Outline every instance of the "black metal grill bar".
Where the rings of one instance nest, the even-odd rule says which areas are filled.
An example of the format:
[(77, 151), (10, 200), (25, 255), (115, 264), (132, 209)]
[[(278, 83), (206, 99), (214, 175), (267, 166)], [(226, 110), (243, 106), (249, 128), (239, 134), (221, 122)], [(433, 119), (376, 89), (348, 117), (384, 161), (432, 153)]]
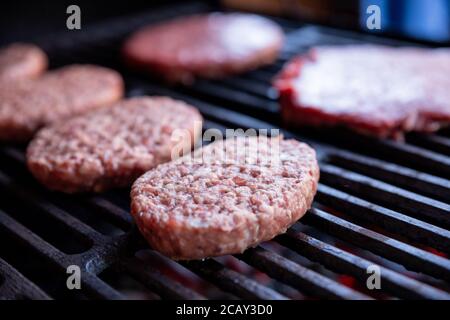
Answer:
[(282, 17), (270, 15), (271, 16), (266, 16), (270, 19), (278, 23), (283, 29), (285, 33), (290, 33), (298, 29), (299, 27), (299, 23), (298, 21), (294, 21), (290, 19), (287, 19)]
[(16, 270), (9, 264), (4, 260), (0, 258), (0, 300), (14, 300), (21, 299), (44, 300), (49, 300), (52, 298), (48, 295), (33, 283)]
[(239, 297), (245, 299), (256, 299), (279, 300), (284, 300), (288, 298), (279, 293), (239, 273), (232, 270), (228, 269), (220, 263), (211, 259), (202, 262), (198, 261), (181, 262), (182, 265), (213, 283), (224, 290), (234, 294)]
[[(120, 226), (125, 229), (130, 227), (132, 224), (132, 219), (129, 213), (125, 210), (114, 204), (110, 201), (101, 196), (93, 195), (83, 200), (111, 218)], [(12, 147), (4, 147), (0, 149), (0, 153), (2, 153), (8, 157), (25, 166), (26, 162), (26, 158), (24, 153), (16, 148)], [(0, 182), (1, 180), (2, 174), (0, 170)], [(7, 179), (5, 175), (2, 176)]]
[(85, 272), (82, 276), (82, 287), (86, 288), (94, 299), (107, 300), (126, 300), (125, 296), (120, 293), (113, 288), (95, 275), (88, 272)]
[[(229, 77), (231, 78), (224, 79), (219, 82), (221, 85), (225, 85), (228, 87), (242, 91), (258, 96), (258, 97), (266, 99), (271, 96), (272, 91), (270, 85), (262, 83), (256, 82), (254, 80), (241, 77)], [(212, 83), (217, 83), (216, 81), (212, 81)]]
[(425, 194), (431, 197), (434, 197), (443, 201), (450, 199), (450, 181), (446, 179), (441, 178), (424, 173), (392, 163), (356, 154), (348, 151), (335, 149), (330, 152), (327, 161), (335, 165), (364, 174), (383, 180), (387, 182), (407, 188), (419, 193)]
[[(215, 101), (227, 102), (231, 103), (235, 106), (243, 106), (247, 109), (246, 113), (251, 112), (269, 113), (276, 114), (279, 109), (278, 103), (274, 101), (268, 100), (265, 98), (258, 97), (253, 94), (248, 93), (242, 90), (232, 89), (221, 84), (199, 80), (196, 84), (188, 89), (191, 94), (196, 94), (208, 97), (217, 100)], [(181, 91), (186, 91), (186, 89), (181, 89)], [(252, 89), (250, 88), (245, 91), (249, 91)], [(264, 74), (262, 77), (266, 77)]]
[(408, 137), (408, 142), (412, 143), (425, 148), (450, 156), (450, 138), (442, 136), (436, 135), (423, 135), (415, 134)]
[(274, 278), (297, 288), (301, 291), (316, 296), (331, 299), (352, 299), (365, 300), (371, 298), (358, 292), (302, 266), (271, 251), (259, 247), (255, 249), (249, 249), (237, 257)]
[(309, 224), (322, 230), (327, 233), (338, 237), (364, 249), (369, 250), (379, 255), (401, 264), (410, 270), (427, 273), (430, 275), (450, 281), (450, 260), (441, 257), (423, 250), (419, 249), (407, 244), (354, 224), (345, 220), (318, 209), (311, 209), (309, 213), (302, 219), (302, 223)]
[[(268, 78), (269, 79), (275, 75), (274, 71), (270, 69), (265, 69), (266, 71), (259, 69), (260, 70), (251, 71), (245, 74), (245, 76), (242, 76), (242, 78), (253, 81), (255, 83), (262, 85), (270, 85), (270, 82), (268, 82)], [(275, 100), (269, 98), (268, 102), (269, 101), (273, 101)], [(250, 92), (249, 88), (248, 90), (243, 88), (243, 90), (248, 91)]]
[(118, 261), (119, 267), (125, 270), (134, 278), (142, 283), (151, 290), (155, 292), (163, 298), (170, 299), (191, 299), (198, 300), (205, 299), (205, 297), (190, 289), (180, 284), (169, 279), (154, 268), (147, 264), (145, 264), (136, 258), (123, 258)]
[[(45, 258), (52, 264), (60, 269), (64, 274), (69, 265), (76, 265), (83, 267), (77, 256), (67, 256), (47, 242), (19, 223), (0, 210), (0, 226), (19, 240), (24, 243)], [(108, 299), (123, 299), (122, 295), (98, 279), (88, 272), (85, 272), (81, 278), (82, 286), (85, 286), (90, 295), (97, 298)]]
[[(221, 123), (232, 127), (233, 128), (241, 128), (246, 129), (250, 128), (259, 129), (278, 129), (279, 127), (268, 123), (247, 115), (234, 111), (209, 103), (200, 100), (186, 94), (183, 94), (159, 85), (147, 83), (141, 80), (139, 84), (140, 92), (141, 94), (158, 95), (166, 95), (176, 99), (184, 100), (197, 108), (207, 120), (205, 121), (217, 121)], [(137, 86), (138, 79), (133, 77), (131, 81), (131, 86)], [(285, 131), (281, 130), (279, 131), (283, 133)]]
[(405, 163), (418, 166), (422, 168), (425, 168), (439, 176), (450, 178), (450, 157), (416, 146), (405, 143), (400, 143), (393, 141), (385, 141), (372, 142), (371, 148), (377, 149), (377, 153), (387, 156), (392, 161), (401, 161)]
[(205, 130), (209, 129), (213, 129), (221, 131), (222, 133), (226, 131), (227, 128), (224, 126), (220, 124), (209, 120), (205, 120), (203, 123), (203, 129)]
[(0, 210), (0, 226), (4, 228), (8, 232), (27, 244), (37, 252), (51, 260), (55, 262), (60, 266), (62, 265), (62, 261), (64, 261), (64, 254), (52, 245), (47, 242), (31, 231), (16, 221), (4, 212)]
[(113, 220), (122, 228), (126, 230), (132, 226), (132, 220), (131, 216), (128, 211), (124, 210), (124, 209), (101, 196), (89, 196), (85, 201), (96, 208), (98, 213), (103, 213), (108, 216)]
[(420, 220), (405, 215), (369, 202), (348, 194), (324, 185), (319, 185), (316, 200), (320, 203), (338, 210), (352, 217), (357, 220), (362, 220), (381, 227), (385, 230), (396, 234), (400, 234), (405, 237), (430, 246), (445, 252), (450, 252), (450, 231), (438, 227)]
[(2, 146), (0, 150), (0, 152), (4, 154), (6, 156), (16, 161), (21, 164), (25, 165), (26, 161), (26, 157), (24, 152), (20, 151), (18, 148), (7, 146)]
[[(118, 257), (117, 248), (103, 245), (101, 248), (104, 252), (100, 257), (97, 250), (92, 249), (82, 254), (70, 256), (65, 255), (51, 245), (11, 218), (0, 210), (0, 225), (6, 228), (10, 233), (24, 241), (37, 252), (45, 257), (56, 266), (65, 271), (68, 265), (76, 265), (92, 270), (85, 270), (82, 277), (82, 286), (86, 287), (92, 297), (100, 299), (112, 299), (117, 300), (124, 299), (124, 296), (115, 290), (90, 271), (100, 272), (105, 266), (98, 268), (92, 268), (88, 267), (90, 261), (95, 258), (97, 264), (103, 264), (108, 262), (102, 260), (111, 255)], [(165, 277), (155, 270), (147, 266), (144, 266), (136, 261), (131, 265), (124, 259), (123, 265), (133, 276), (138, 277), (145, 284), (154, 289), (158, 289), (157, 293), (164, 297), (182, 299), (201, 299), (202, 296), (192, 291), (187, 289)]]
[[(326, 135), (317, 136), (317, 130), (311, 130), (316, 133), (313, 138), (321, 140), (323, 144), (330, 144), (365, 154), (373, 158), (378, 158), (407, 167), (418, 169), (420, 171), (427, 172), (446, 179), (450, 179), (450, 157), (440, 153), (426, 149), (422, 147), (406, 143), (389, 140), (381, 140), (361, 135), (356, 135), (348, 131), (339, 131), (338, 134), (330, 134), (330, 130)], [(430, 136), (434, 136), (432, 133)]]
[(11, 194), (28, 203), (40, 209), (48, 215), (52, 217), (67, 229), (73, 231), (85, 241), (90, 241), (101, 244), (105, 242), (105, 237), (97, 231), (65, 211), (56, 206), (52, 203), (39, 196), (26, 187), (16, 185), (12, 179), (0, 171), (0, 188), (4, 190), (7, 193)]
[(450, 205), (388, 184), (375, 179), (371, 178), (328, 164), (321, 164), (321, 181), (326, 184), (338, 185), (345, 190), (358, 194), (363, 195), (371, 200), (379, 201), (385, 204), (394, 206), (406, 211), (416, 217), (423, 218), (445, 227), (450, 227)]
[[(93, 276), (99, 275), (105, 270), (110, 267), (120, 272), (125, 272), (161, 297), (169, 299), (204, 299), (204, 297), (196, 292), (184, 286), (172, 279), (164, 275), (159, 271), (151, 266), (145, 264), (133, 255), (142, 247), (143, 241), (139, 236), (137, 230), (133, 230), (127, 234), (111, 238), (109, 243), (98, 248), (93, 248), (89, 251), (79, 255), (83, 261), (82, 264), (86, 266), (87, 271)], [(97, 276), (99, 281), (103, 281)]]
[[(375, 263), (359, 257), (300, 232), (289, 230), (287, 234), (277, 237), (280, 243), (292, 249), (309, 258), (310, 260), (319, 262), (333, 270), (347, 274), (351, 274), (365, 283), (368, 277), (367, 268)], [(450, 299), (450, 294), (410, 278), (381, 266), (380, 266), (382, 289), (386, 289), (401, 297), (412, 299), (434, 299), (445, 300)]]

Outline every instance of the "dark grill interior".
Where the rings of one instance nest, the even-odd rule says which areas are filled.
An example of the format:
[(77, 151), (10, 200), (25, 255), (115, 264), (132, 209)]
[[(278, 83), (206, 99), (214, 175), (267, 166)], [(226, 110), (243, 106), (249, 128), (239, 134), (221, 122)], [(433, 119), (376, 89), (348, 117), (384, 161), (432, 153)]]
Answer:
[[(69, 196), (46, 191), (32, 179), (25, 166), (24, 147), (3, 145), (0, 149), (0, 187), (2, 195), (0, 216), (0, 298), (13, 299), (122, 299), (126, 298), (149, 299), (249, 298), (254, 299), (370, 299), (415, 298), (450, 299), (450, 204), (450, 136), (448, 130), (427, 136), (419, 134), (408, 135), (406, 143), (379, 141), (338, 130), (321, 131), (305, 129), (298, 132), (282, 132), (289, 137), (296, 137), (311, 144), (318, 151), (321, 167), (321, 181), (314, 208), (286, 234), (238, 256), (180, 263), (174, 262), (150, 250), (134, 227), (130, 218), (128, 190), (116, 190), (105, 194)], [(127, 72), (118, 59), (119, 46), (124, 36), (141, 25), (183, 14), (212, 10), (205, 4), (189, 3), (102, 23), (79, 32), (71, 32), (38, 41), (49, 54), (54, 67), (76, 62), (106, 65), (121, 71), (126, 81), (128, 95), (158, 94), (183, 99), (199, 108), (205, 118), (205, 128), (274, 128), (280, 126), (276, 96), (270, 87), (270, 80), (288, 59), (314, 45), (372, 42), (401, 46), (407, 43), (312, 25), (302, 25), (288, 20), (276, 19), (286, 31), (287, 41), (278, 61), (274, 65), (221, 81), (198, 81), (192, 88), (168, 87), (154, 79)], [(73, 264), (82, 266), (82, 290), (66, 290), (66, 267)], [(366, 290), (367, 267), (375, 263), (381, 267), (381, 290)]]

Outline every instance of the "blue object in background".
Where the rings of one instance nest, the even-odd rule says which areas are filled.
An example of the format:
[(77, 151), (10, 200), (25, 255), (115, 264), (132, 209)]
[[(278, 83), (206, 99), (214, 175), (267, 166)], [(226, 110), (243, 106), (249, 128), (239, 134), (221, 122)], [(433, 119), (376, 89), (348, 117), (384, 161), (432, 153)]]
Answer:
[(433, 40), (434, 41), (444, 41), (450, 38), (450, 32), (449, 15), (450, 5), (448, 0), (408, 0), (403, 2), (405, 7), (405, 14), (402, 25), (403, 29), (406, 34), (416, 37)]
[(366, 21), (368, 16), (366, 12), (367, 7), (371, 5), (378, 5), (381, 9), (382, 32), (386, 32), (400, 34), (408, 37), (438, 42), (450, 42), (450, 0), (360, 0), (360, 19), (361, 27), (366, 30)]
[[(376, 5), (380, 7), (381, 11), (381, 28), (381, 32), (389, 30), (390, 26), (390, 12), (388, 4), (390, 0), (360, 0), (360, 24), (363, 29), (367, 30), (366, 24), (369, 16), (367, 13), (367, 8), (372, 5)], [(369, 30), (373, 32), (377, 32), (379, 30)]]

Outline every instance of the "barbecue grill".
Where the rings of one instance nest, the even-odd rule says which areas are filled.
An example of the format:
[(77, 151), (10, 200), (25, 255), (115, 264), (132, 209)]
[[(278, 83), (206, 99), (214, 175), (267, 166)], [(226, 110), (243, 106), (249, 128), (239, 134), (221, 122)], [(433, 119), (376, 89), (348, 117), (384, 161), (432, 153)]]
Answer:
[[(0, 210), (0, 298), (7, 299), (217, 299), (315, 299), (320, 298), (343, 299), (450, 299), (450, 139), (449, 130), (430, 135), (416, 134), (407, 135), (406, 142), (383, 141), (335, 130), (324, 131), (304, 129), (296, 131), (282, 130), (283, 135), (307, 142), (316, 149), (321, 167), (321, 181), (313, 207), (306, 216), (283, 235), (239, 255), (191, 262), (174, 262), (151, 250), (137, 231), (129, 215), (129, 190), (117, 190), (97, 195), (66, 195), (47, 191), (33, 180), (25, 165), (24, 146), (0, 146), (0, 187), (2, 196)], [(72, 32), (67, 32), (36, 40), (49, 54), (53, 67), (74, 63), (93, 63), (108, 66), (120, 71), (126, 80), (127, 95), (165, 95), (184, 100), (198, 108), (205, 118), (204, 128), (263, 128), (268, 129), (281, 127), (276, 94), (271, 88), (270, 81), (287, 60), (315, 45), (329, 44), (372, 43), (392, 45), (416, 45), (411, 43), (272, 17), (286, 32), (286, 43), (277, 61), (272, 65), (241, 75), (218, 81), (198, 80), (193, 87), (169, 87), (155, 79), (127, 71), (119, 60), (120, 43), (127, 34), (140, 26), (177, 16), (217, 9), (205, 3), (187, 2), (127, 17), (113, 19)], [(68, 265), (81, 266), (81, 290), (68, 290), (66, 286)], [(366, 288), (367, 268), (372, 265), (380, 266), (381, 290), (370, 290)]]

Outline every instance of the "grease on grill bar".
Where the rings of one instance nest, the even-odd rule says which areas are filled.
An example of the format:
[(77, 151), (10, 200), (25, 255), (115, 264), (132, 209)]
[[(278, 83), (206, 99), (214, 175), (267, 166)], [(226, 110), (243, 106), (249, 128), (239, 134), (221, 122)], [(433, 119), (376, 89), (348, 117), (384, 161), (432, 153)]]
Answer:
[[(408, 136), (405, 144), (389, 141), (378, 141), (363, 137), (315, 132), (282, 132), (288, 137), (298, 137), (309, 143), (317, 150), (321, 166), (322, 176), (314, 208), (286, 234), (235, 257), (223, 257), (209, 260), (177, 263), (149, 250), (130, 220), (128, 190), (119, 190), (93, 196), (69, 196), (48, 192), (35, 182), (25, 168), (24, 149), (6, 145), (0, 148), (0, 190), (3, 194), (0, 206), (0, 242), (9, 244), (0, 246), (0, 299), (123, 299), (130, 298), (165, 299), (246, 298), (255, 299), (294, 299), (317, 298), (344, 299), (374, 299), (409, 298), (450, 299), (450, 232), (449, 207), (450, 191), (450, 138), (447, 131), (428, 136), (417, 134)], [(116, 57), (121, 38), (133, 29), (148, 22), (210, 9), (205, 4), (189, 3), (146, 14), (107, 22), (78, 33), (75, 48), (64, 38), (41, 42), (56, 65), (83, 62), (98, 63), (120, 70), (125, 76), (129, 96), (145, 94), (160, 94), (182, 99), (198, 107), (206, 119), (204, 128), (274, 128), (279, 126), (277, 99), (270, 87), (270, 80), (288, 58), (315, 45), (367, 42), (402, 44), (387, 40), (314, 26), (296, 26), (293, 22), (277, 19), (287, 34), (287, 42), (279, 59), (274, 65), (223, 81), (199, 81), (192, 87), (168, 88), (151, 79), (128, 73)], [(75, 264), (82, 268), (82, 290), (66, 290), (66, 267)], [(367, 267), (373, 264), (380, 265), (382, 290), (366, 290)]]

